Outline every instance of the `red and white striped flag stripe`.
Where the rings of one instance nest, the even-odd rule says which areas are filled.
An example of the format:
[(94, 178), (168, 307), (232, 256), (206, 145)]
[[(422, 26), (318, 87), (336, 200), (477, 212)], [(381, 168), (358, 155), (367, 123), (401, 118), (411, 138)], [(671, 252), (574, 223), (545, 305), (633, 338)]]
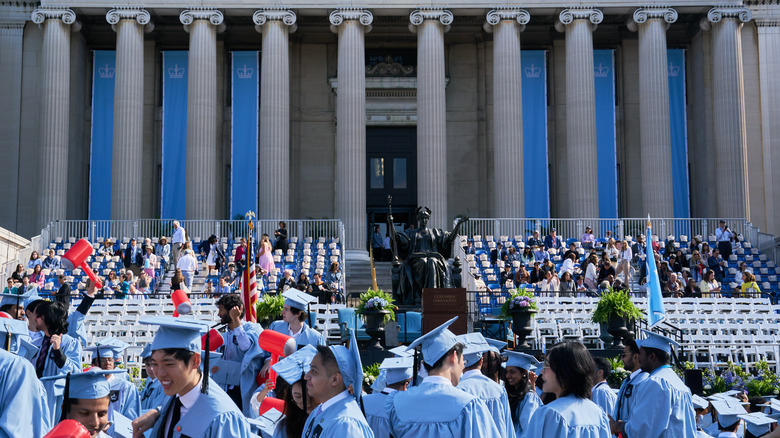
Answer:
[(258, 292), (256, 284), (256, 277), (254, 259), (251, 249), (249, 249), (247, 255), (247, 266), (248, 266), (243, 275), (242, 282), (242, 299), (244, 303), (246, 321), (251, 322), (257, 322), (256, 305), (258, 298)]

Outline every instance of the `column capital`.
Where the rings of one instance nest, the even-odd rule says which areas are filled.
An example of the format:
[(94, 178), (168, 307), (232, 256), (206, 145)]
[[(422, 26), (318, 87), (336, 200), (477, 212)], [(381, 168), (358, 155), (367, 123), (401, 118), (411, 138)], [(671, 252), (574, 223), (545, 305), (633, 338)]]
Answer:
[(486, 15), (486, 22), (483, 28), (486, 32), (491, 33), (493, 30), (493, 26), (498, 25), (501, 21), (508, 20), (517, 21), (521, 26), (521, 31), (524, 30), (525, 26), (530, 20), (530, 15), (527, 10), (522, 9), (500, 8), (489, 11)]
[(279, 21), (291, 28), (289, 30), (292, 34), (297, 28), (297, 17), (294, 11), (285, 9), (264, 9), (255, 11), (252, 18), (255, 25), (255, 28), (258, 33), (262, 33), (262, 26), (269, 21)]
[(565, 32), (565, 26), (574, 22), (574, 20), (588, 20), (594, 25), (593, 30), (595, 30), (595, 27), (603, 21), (603, 13), (600, 9), (581, 7), (572, 7), (564, 9), (560, 13), (558, 19), (555, 24), (555, 27), (558, 32)]
[(344, 8), (332, 11), (329, 16), (330, 26), (332, 32), (337, 33), (339, 25), (346, 21), (357, 21), (366, 27), (366, 31), (369, 32), (372, 27), (371, 25), (373, 21), (373, 14), (367, 10), (356, 8)]
[(444, 27), (444, 32), (448, 31), (451, 24), (454, 18), (453, 14), (449, 10), (424, 8), (415, 10), (410, 15), (410, 21), (409, 30), (414, 33), (416, 32), (416, 27), (422, 24), (426, 20), (438, 20)]
[(737, 6), (725, 6), (721, 7), (715, 7), (709, 10), (707, 14), (707, 21), (710, 23), (717, 23), (727, 18), (732, 18), (737, 19), (743, 23), (749, 22), (752, 18), (752, 12), (748, 8)]
[(645, 8), (640, 8), (634, 11), (633, 16), (633, 20), (640, 25), (650, 19), (663, 19), (665, 22), (670, 24), (676, 22), (678, 18), (678, 14), (675, 9), (666, 7), (643, 7)]
[(0, 34), (8, 35), (15, 34), (22, 34), (23, 32), (26, 21), (22, 20), (0, 20)]
[(206, 8), (194, 8), (185, 10), (180, 13), (180, 21), (183, 25), (187, 26), (191, 24), (196, 20), (208, 20), (212, 25), (217, 26), (221, 25), (224, 20), (224, 16), (222, 12), (216, 9)]
[(76, 22), (76, 15), (73, 10), (66, 8), (56, 8), (43, 7), (33, 10), (31, 17), (32, 21), (37, 24), (43, 24), (46, 19), (60, 19), (66, 24), (72, 24)]
[(123, 19), (134, 20), (141, 25), (147, 25), (150, 21), (150, 15), (148, 11), (144, 9), (128, 8), (118, 8), (114, 9), (111, 9), (106, 15), (107, 22), (113, 25), (118, 24)]

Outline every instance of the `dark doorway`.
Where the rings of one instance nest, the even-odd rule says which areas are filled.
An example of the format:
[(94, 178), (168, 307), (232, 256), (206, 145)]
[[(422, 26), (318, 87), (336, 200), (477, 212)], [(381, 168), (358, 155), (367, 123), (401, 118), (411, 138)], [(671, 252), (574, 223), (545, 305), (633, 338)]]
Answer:
[(387, 231), (388, 195), (392, 196), (392, 212), (396, 228), (401, 230), (414, 220), (413, 213), (417, 203), (416, 131), (416, 127), (385, 128), (381, 127), (367, 127), (366, 132), (367, 182), (367, 220), (369, 233), (373, 232), (373, 224), (379, 224), (383, 237)]

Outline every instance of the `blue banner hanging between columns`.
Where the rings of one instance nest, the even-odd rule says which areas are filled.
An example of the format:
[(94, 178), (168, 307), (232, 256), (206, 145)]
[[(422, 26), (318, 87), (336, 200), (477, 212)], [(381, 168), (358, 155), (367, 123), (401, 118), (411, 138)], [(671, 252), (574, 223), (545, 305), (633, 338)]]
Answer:
[(113, 125), (115, 82), (115, 51), (107, 50), (94, 50), (93, 56), (92, 113), (89, 188), (89, 220), (111, 220), (111, 202)]
[(186, 174), (187, 109), (188, 69), (188, 51), (163, 51), (163, 73), (162, 155), (161, 200), (161, 218), (185, 218)]
[[(671, 147), (674, 215), (677, 219), (690, 217), (689, 188), (687, 145), (686, 95), (685, 82), (685, 49), (667, 49), (669, 94)], [(687, 229), (674, 230), (676, 235), (689, 234)]]
[(598, 192), (599, 218), (618, 218), (616, 143), (614, 50), (594, 50), (594, 69), (596, 108)]
[(258, 142), (259, 94), (259, 51), (233, 51), (232, 56), (232, 92), (231, 185), (231, 217), (238, 215), (244, 216), (247, 211), (257, 212), (258, 190)]
[(547, 128), (547, 114), (546, 51), (542, 50), (521, 50), (522, 80), (523, 136), (523, 156), (525, 211), (525, 217), (547, 218), (550, 214), (549, 200), (548, 155)]

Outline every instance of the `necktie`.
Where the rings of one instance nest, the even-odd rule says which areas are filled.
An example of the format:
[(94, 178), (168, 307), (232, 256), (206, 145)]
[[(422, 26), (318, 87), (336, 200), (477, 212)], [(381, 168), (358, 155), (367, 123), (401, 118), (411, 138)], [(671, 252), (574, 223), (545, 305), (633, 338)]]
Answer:
[(182, 404), (179, 397), (175, 397), (174, 404), (172, 408), (172, 413), (170, 425), (169, 430), (168, 428), (167, 438), (172, 438), (176, 425), (179, 421), (181, 416), (181, 412)]
[(50, 337), (43, 337), (42, 344), (40, 350), (39, 355), (36, 362), (36, 372), (39, 378), (43, 376), (44, 367), (50, 344)]

